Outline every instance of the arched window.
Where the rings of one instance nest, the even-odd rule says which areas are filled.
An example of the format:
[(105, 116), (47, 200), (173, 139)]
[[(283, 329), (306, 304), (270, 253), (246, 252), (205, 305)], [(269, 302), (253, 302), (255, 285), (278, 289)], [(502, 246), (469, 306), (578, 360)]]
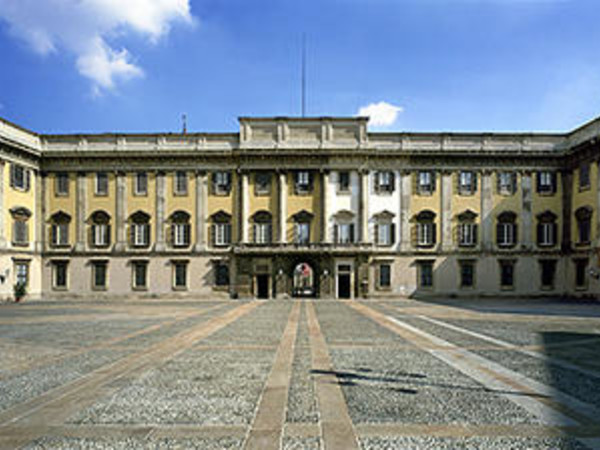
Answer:
[(12, 216), (13, 222), (13, 232), (12, 241), (13, 245), (20, 246), (27, 246), (29, 243), (29, 232), (28, 221), (32, 214), (30, 210), (24, 207), (16, 207), (9, 210)]
[(457, 232), (457, 239), (459, 247), (472, 247), (476, 245), (478, 241), (478, 224), (476, 223), (477, 215), (476, 213), (470, 210), (466, 210), (457, 216), (458, 221)]
[(186, 247), (190, 245), (191, 239), (190, 215), (184, 211), (178, 210), (171, 215), (169, 220), (170, 222), (170, 228), (171, 244), (175, 247)]
[(69, 245), (69, 229), (71, 220), (71, 216), (63, 211), (59, 211), (51, 216), (50, 220), (51, 224), (51, 235), (50, 242), (53, 247), (63, 247)]
[(577, 221), (578, 239), (577, 244), (582, 245), (589, 244), (591, 240), (591, 222), (593, 211), (589, 206), (579, 207), (575, 212), (575, 216)]
[(436, 226), (435, 219), (436, 215), (433, 211), (425, 210), (415, 216), (416, 222), (416, 247), (433, 247), (436, 243)]
[(313, 214), (305, 210), (303, 210), (293, 215), (294, 225), (294, 243), (300, 245), (308, 245), (310, 242), (310, 233), (311, 223), (313, 218)]
[(211, 242), (213, 246), (227, 246), (231, 244), (232, 228), (231, 222), (233, 217), (225, 211), (221, 210), (211, 216)]
[(110, 246), (110, 216), (104, 211), (95, 211), (90, 217), (91, 226), (90, 229), (90, 242), (92, 247), (100, 248)]
[(537, 216), (538, 221), (537, 226), (537, 245), (544, 247), (548, 247), (556, 245), (557, 241), (557, 216), (550, 211), (545, 211)]
[(259, 244), (267, 244), (271, 242), (272, 236), (271, 230), (272, 226), (272, 216), (269, 212), (265, 211), (257, 211), (253, 216), (253, 231), (254, 237), (253, 242)]
[(506, 211), (498, 215), (497, 220), (496, 240), (499, 247), (511, 247), (515, 245), (517, 240), (517, 228), (516, 219), (517, 217), (515, 213), (510, 211)]
[(130, 245), (133, 247), (148, 247), (150, 243), (150, 215), (142, 211), (137, 211), (129, 217), (129, 227)]
[(395, 225), (393, 222), (394, 214), (389, 211), (385, 210), (373, 216), (375, 223), (374, 230), (374, 242), (380, 246), (389, 246), (394, 244), (395, 240)]

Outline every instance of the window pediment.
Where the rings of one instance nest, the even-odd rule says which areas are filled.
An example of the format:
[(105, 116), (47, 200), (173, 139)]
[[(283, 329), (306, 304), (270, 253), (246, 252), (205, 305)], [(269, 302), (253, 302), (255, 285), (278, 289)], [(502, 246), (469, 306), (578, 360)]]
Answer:
[(62, 211), (57, 211), (59, 212), (54, 213), (50, 218), (52, 222), (57, 223), (69, 223), (71, 220), (71, 216), (68, 214)]
[(230, 222), (232, 218), (231, 214), (228, 213), (223, 210), (219, 210), (219, 211), (211, 215), (211, 218), (212, 222), (219, 223), (226, 223)]
[(259, 223), (270, 223), (272, 220), (272, 216), (269, 212), (264, 210), (260, 210), (255, 213), (252, 217), (254, 222)]
[(103, 210), (99, 210), (97, 211), (96, 211), (90, 215), (90, 219), (93, 223), (102, 224), (106, 224), (110, 222), (110, 215), (104, 211)]
[(176, 210), (178, 211), (173, 212), (170, 217), (169, 220), (174, 223), (182, 223), (189, 222), (190, 220), (190, 214), (186, 212), (181, 210)]
[(575, 211), (575, 215), (577, 219), (578, 220), (585, 220), (590, 219), (593, 213), (593, 209), (588, 206), (584, 206), (579, 208)]
[(28, 208), (19, 206), (18, 207), (14, 207), (10, 209), (10, 212), (13, 217), (20, 217), (26, 219), (28, 219), (32, 215), (31, 211)]
[(539, 221), (542, 222), (553, 222), (557, 220), (557, 215), (552, 212), (548, 210), (546, 210), (536, 216)]
[(295, 222), (302, 223), (310, 222), (314, 218), (313, 214), (305, 210), (301, 210), (292, 216)]
[(142, 211), (137, 211), (130, 216), (130, 221), (134, 223), (148, 223), (150, 220), (150, 215)]
[(504, 211), (497, 216), (498, 221), (501, 222), (515, 222), (517, 218), (517, 214), (511, 211)]
[(457, 214), (456, 218), (461, 222), (471, 222), (475, 221), (478, 215), (477, 213), (469, 209), (468, 209), (464, 211), (458, 214)]
[(436, 214), (436, 213), (430, 210), (424, 210), (415, 215), (415, 219), (418, 221), (431, 221), (435, 220)]
[(346, 210), (340, 210), (333, 216), (337, 221), (346, 222), (352, 221), (355, 217), (355, 215), (352, 211)]
[(388, 210), (383, 210), (373, 215), (373, 218), (378, 221), (383, 222), (387, 222), (392, 221), (395, 216), (396, 215)]

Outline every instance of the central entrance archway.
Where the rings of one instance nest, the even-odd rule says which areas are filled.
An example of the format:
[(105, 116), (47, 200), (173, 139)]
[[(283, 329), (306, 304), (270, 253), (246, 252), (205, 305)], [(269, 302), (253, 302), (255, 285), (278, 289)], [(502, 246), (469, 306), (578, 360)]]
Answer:
[(292, 295), (295, 297), (314, 297), (316, 292), (315, 289), (315, 272), (311, 265), (305, 262), (303, 262), (296, 265), (293, 270), (292, 277), (293, 281), (292, 290)]

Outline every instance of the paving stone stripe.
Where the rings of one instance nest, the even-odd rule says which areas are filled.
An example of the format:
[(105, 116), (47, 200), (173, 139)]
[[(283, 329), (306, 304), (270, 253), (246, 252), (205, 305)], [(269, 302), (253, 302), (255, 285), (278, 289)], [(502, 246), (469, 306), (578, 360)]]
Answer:
[[(419, 347), (433, 355), (491, 389), (500, 391), (515, 390), (518, 395), (512, 395), (500, 392), (499, 393), (541, 419), (545, 424), (557, 426), (566, 425), (593, 425), (597, 423), (596, 418), (600, 415), (595, 407), (580, 401), (551, 387), (535, 381), (509, 370), (500, 365), (465, 350), (399, 320), (376, 311), (364, 305), (351, 300), (348, 305), (385, 327), (394, 331), (404, 338), (413, 342)], [(439, 346), (446, 346), (446, 350), (429, 350), (427, 345), (432, 343)]]
[(283, 430), (294, 355), (294, 346), (296, 339), (298, 324), (302, 303), (296, 300), (291, 311), (277, 351), (273, 365), (257, 407), (256, 413), (244, 445), (245, 449), (267, 450), (280, 448), (283, 434)]
[(313, 301), (306, 302), (312, 365), (315, 382), (315, 389), (317, 397), (317, 405), (319, 409), (322, 441), (325, 449), (346, 450), (358, 449), (359, 445), (355, 430), (349, 415), (347, 405), (337, 379), (334, 373), (325, 338), (321, 331), (318, 319), (315, 310)]
[[(126, 376), (130, 377), (161, 365), (192, 346), (199, 340), (207, 337), (257, 308), (262, 303), (250, 302), (239, 306), (202, 324), (189, 329), (144, 350), (125, 357), (109, 365), (88, 374), (73, 382), (45, 393), (34, 399), (15, 406), (0, 414), (0, 447), (18, 447), (47, 433), (43, 431), (49, 425), (60, 425), (72, 414), (95, 402), (99, 398), (115, 391), (116, 387), (106, 387), (111, 383)], [(16, 426), (27, 427), (27, 433), (7, 433)]]

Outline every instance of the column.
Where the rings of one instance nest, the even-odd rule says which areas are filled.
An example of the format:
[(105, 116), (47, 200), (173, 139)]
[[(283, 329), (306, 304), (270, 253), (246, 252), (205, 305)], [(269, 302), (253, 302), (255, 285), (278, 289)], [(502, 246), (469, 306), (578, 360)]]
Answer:
[(493, 216), (492, 218), (493, 203), (492, 173), (488, 171), (484, 171), (481, 176), (482, 178), (481, 199), (481, 214), (480, 221), (482, 230), (481, 233), (481, 247), (483, 251), (491, 251), (493, 247)]
[(164, 227), (166, 198), (165, 189), (165, 173), (160, 171), (156, 173), (156, 190), (155, 194), (156, 208), (155, 241), (155, 251), (164, 251), (166, 247), (165, 242), (165, 231)]
[(126, 191), (127, 193), (126, 173), (120, 171), (116, 173), (116, 199), (115, 212), (116, 244), (115, 249), (118, 251), (122, 251), (126, 249), (127, 242), (125, 225), (126, 223), (127, 199)]
[(441, 185), (440, 208), (441, 240), (441, 246), (442, 250), (450, 250), (453, 244), (451, 223), (452, 213), (452, 172), (444, 171), (441, 175)]
[(369, 170), (359, 171), (360, 183), (359, 213), (360, 223), (360, 243), (365, 244), (369, 242), (368, 230), (369, 208), (369, 197), (368, 182)]
[(84, 172), (78, 172), (76, 175), (76, 237), (75, 251), (84, 251), (86, 247), (86, 232), (87, 200), (87, 174)]
[(409, 251), (411, 248), (411, 235), (410, 212), (410, 204), (412, 192), (412, 174), (408, 171), (402, 171), (400, 183), (401, 189), (400, 196), (401, 200), (400, 211), (400, 233), (401, 237), (400, 246), (401, 251)]
[(195, 234), (196, 236), (195, 251), (200, 252), (204, 251), (206, 244), (205, 230), (206, 226), (206, 220), (207, 188), (206, 184), (207, 180), (207, 175), (205, 171), (196, 171), (195, 189)]
[(560, 171), (561, 178), (562, 194), (563, 216), (562, 242), (561, 247), (564, 252), (567, 252), (571, 250), (571, 235), (572, 213), (572, 189), (573, 175), (571, 171), (567, 170)]
[(240, 219), (241, 239), (240, 239), (242, 243), (249, 243), (249, 225), (248, 221), (249, 201), (249, 174), (246, 172), (241, 172), (241, 188), (240, 199), (241, 203), (240, 208)]
[(278, 175), (278, 196), (279, 194), (278, 201), (279, 209), (278, 207), (279, 221), (279, 242), (283, 244), (287, 243), (287, 198), (288, 194), (287, 183), (287, 176), (286, 172), (281, 171)]
[(45, 218), (45, 209), (46, 203), (44, 200), (44, 193), (46, 189), (46, 174), (39, 171), (37, 171), (35, 179), (35, 214), (34, 214), (36, 234), (35, 239), (35, 252), (41, 253), (44, 249), (45, 234), (44, 230)]
[(4, 178), (5, 162), (0, 160), (0, 248), (6, 248), (5, 221), (6, 220), (5, 215), (6, 213), (4, 205)]
[(533, 241), (532, 236), (532, 178), (531, 171), (527, 171), (522, 174), (521, 190), (522, 194), (521, 223), (522, 231), (522, 246), (526, 249), (531, 249)]
[(330, 235), (329, 230), (329, 205), (328, 190), (330, 182), (330, 173), (327, 169), (321, 172), (321, 208), (321, 243), (331, 243)]

